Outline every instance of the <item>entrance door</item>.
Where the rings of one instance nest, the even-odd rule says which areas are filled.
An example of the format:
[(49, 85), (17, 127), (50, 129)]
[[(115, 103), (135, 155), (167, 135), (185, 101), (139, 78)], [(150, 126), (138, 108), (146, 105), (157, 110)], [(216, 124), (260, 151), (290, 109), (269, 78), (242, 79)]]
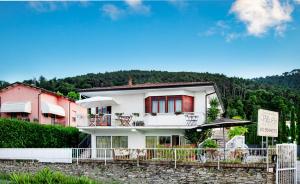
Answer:
[(180, 138), (179, 137), (181, 136), (177, 135), (172, 135), (172, 147), (177, 146), (181, 145), (180, 144)]
[[(107, 159), (111, 159), (112, 158), (111, 141), (111, 136), (97, 136), (96, 139), (96, 146), (97, 150), (96, 157), (102, 159), (106, 158), (105, 157), (105, 150), (106, 150), (106, 157)], [(102, 149), (105, 148), (106, 148), (106, 149)]]

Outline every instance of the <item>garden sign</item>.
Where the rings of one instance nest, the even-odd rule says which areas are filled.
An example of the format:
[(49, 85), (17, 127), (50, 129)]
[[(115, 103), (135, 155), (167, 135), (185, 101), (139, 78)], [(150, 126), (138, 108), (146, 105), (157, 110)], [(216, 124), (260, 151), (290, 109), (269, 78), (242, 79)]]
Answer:
[(274, 137), (278, 137), (278, 112), (271, 111), (262, 109), (259, 109), (258, 112), (258, 116), (257, 135), (259, 136)]

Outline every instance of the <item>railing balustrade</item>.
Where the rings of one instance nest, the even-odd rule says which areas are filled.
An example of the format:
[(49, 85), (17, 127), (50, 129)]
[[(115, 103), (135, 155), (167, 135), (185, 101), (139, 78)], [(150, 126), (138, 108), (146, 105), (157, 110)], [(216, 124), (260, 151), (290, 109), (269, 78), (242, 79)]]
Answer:
[(218, 165), (221, 163), (236, 163), (243, 164), (258, 163), (262, 163), (269, 164), (274, 162), (274, 157), (276, 154), (276, 148), (244, 148), (230, 149), (216, 148), (149, 148), (139, 149), (117, 148), (99, 148), (95, 149), (89, 148), (74, 148), (72, 152), (72, 158), (78, 162), (82, 160), (102, 160), (106, 162), (109, 161), (135, 161), (138, 163), (145, 161), (146, 162), (174, 162), (175, 164), (182, 163), (217, 163)]
[[(85, 127), (90, 126), (88, 127), (99, 126), (112, 126), (116, 127), (121, 126), (135, 127), (148, 126), (172, 125), (177, 126), (196, 126), (204, 122), (204, 117), (203, 113), (197, 112), (185, 112), (181, 114), (169, 113), (158, 113), (155, 115), (150, 114), (152, 113), (147, 113), (140, 115), (136, 117), (134, 113), (126, 115), (102, 114), (90, 115), (86, 120), (81, 123), (78, 123), (77, 127)], [(165, 124), (167, 120), (173, 123), (169, 124)]]

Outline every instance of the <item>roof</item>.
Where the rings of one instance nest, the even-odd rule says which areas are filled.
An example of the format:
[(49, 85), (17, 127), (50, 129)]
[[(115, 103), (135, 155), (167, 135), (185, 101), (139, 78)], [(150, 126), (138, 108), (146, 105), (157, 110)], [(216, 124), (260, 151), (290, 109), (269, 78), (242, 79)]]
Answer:
[(49, 94), (57, 97), (61, 97), (73, 102), (75, 102), (74, 100), (69, 98), (65, 96), (60, 95), (54, 92), (47, 90), (46, 89), (35, 86), (29, 84), (18, 82), (16, 82), (0, 90), (0, 92), (2, 92), (11, 88), (15, 87), (19, 85), (31, 88), (38, 90), (42, 91), (41, 92)]
[(196, 128), (201, 129), (209, 129), (216, 128), (229, 127), (240, 126), (252, 124), (252, 122), (247, 120), (237, 120), (225, 118), (222, 118), (218, 119), (211, 123), (206, 123), (201, 125)]
[(165, 88), (185, 87), (202, 86), (213, 86), (216, 84), (212, 82), (176, 82), (174, 83), (149, 83), (130, 85), (117, 86), (103, 87), (99, 87), (83, 89), (78, 90), (79, 92), (83, 92), (102, 91), (106, 91), (125, 90), (129, 90), (146, 89)]

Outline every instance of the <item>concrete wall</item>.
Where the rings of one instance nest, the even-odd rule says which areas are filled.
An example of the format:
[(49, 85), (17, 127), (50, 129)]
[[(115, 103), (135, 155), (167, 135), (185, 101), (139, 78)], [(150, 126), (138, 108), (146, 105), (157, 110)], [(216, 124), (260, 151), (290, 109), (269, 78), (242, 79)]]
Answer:
[(5, 159), (26, 160), (36, 160), (40, 162), (61, 163), (72, 163), (72, 149), (70, 148), (0, 148), (0, 159)]

